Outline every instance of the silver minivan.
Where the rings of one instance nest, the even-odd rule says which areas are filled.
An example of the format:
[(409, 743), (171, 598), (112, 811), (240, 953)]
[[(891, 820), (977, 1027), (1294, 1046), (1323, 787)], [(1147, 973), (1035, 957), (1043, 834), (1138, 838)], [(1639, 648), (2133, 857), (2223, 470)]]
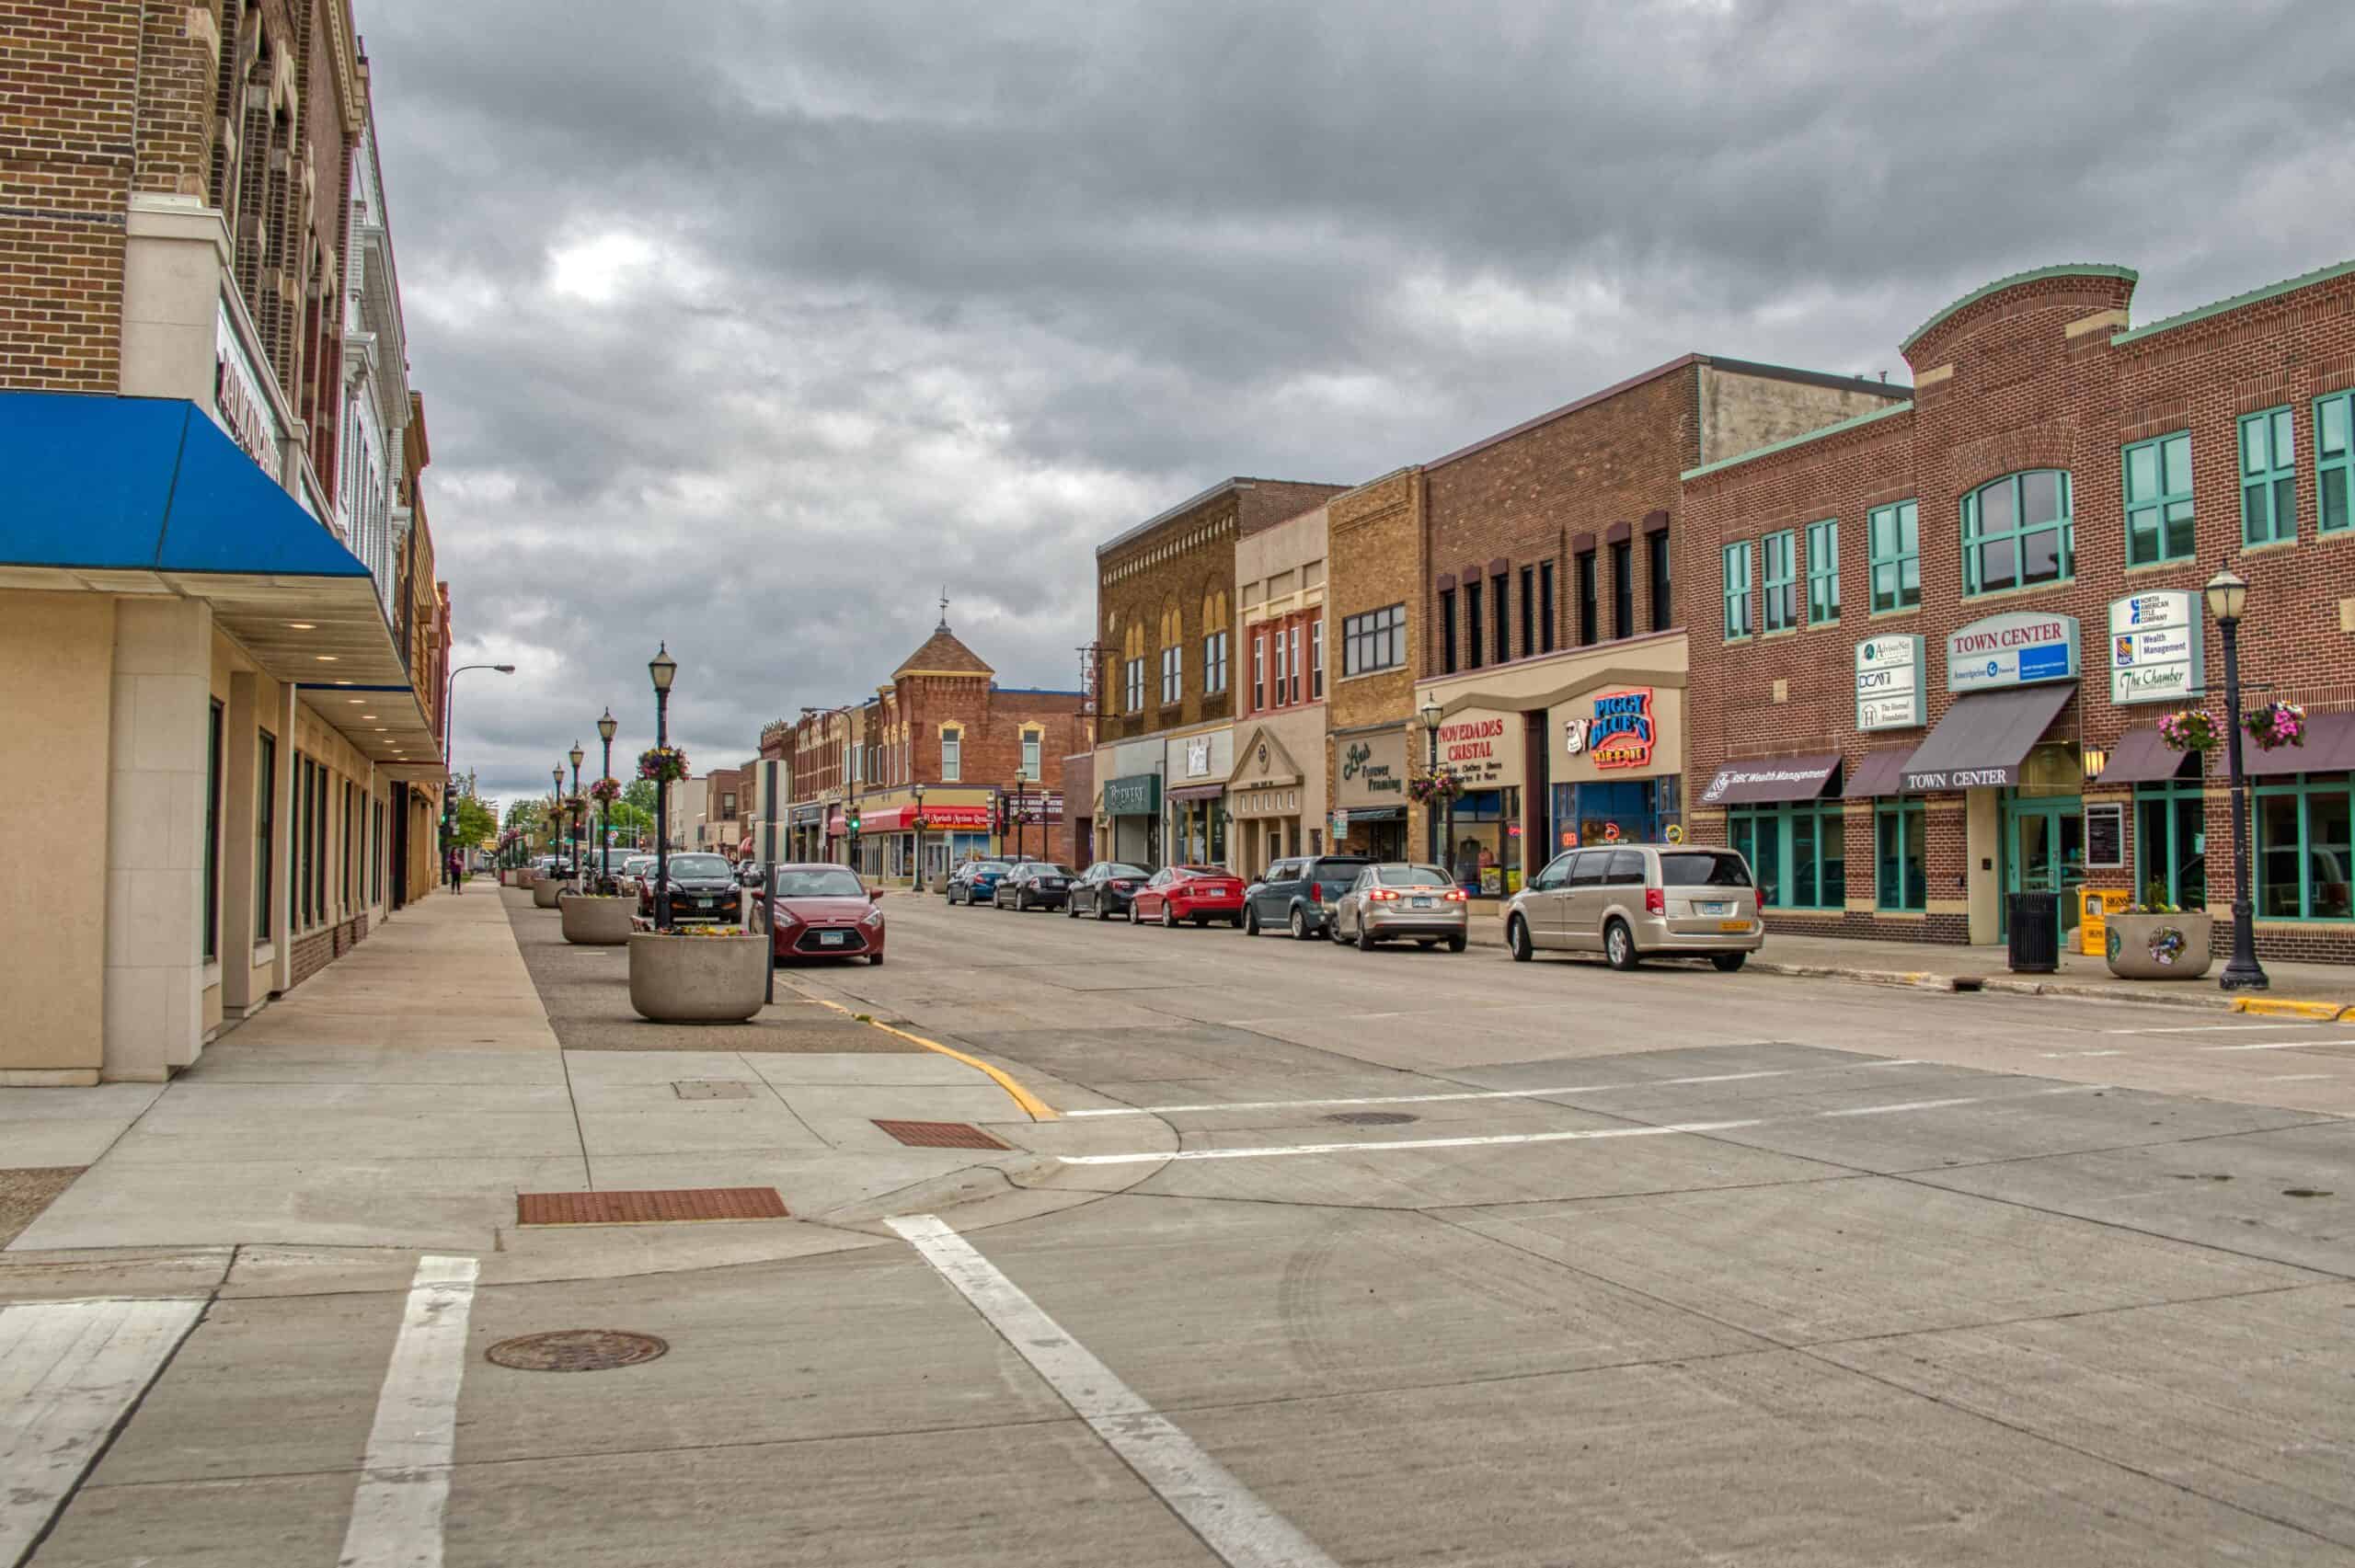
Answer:
[(1735, 971), (1763, 944), (1764, 929), (1749, 865), (1739, 853), (1723, 847), (1667, 844), (1612, 844), (1570, 850), (1559, 855), (1509, 902), (1504, 912), (1507, 944), (1514, 959), (1527, 962), (1539, 949), (1602, 953), (1614, 968), (1627, 969), (1650, 955), (1708, 956), (1719, 970)]

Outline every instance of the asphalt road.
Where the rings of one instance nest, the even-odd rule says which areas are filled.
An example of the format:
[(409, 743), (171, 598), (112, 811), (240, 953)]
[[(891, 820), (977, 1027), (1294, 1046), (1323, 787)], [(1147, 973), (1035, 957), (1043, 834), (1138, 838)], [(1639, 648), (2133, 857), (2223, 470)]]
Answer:
[[(987, 1124), (1020, 1152), (1012, 1179), (1073, 1201), (997, 1224), (1004, 1207), (943, 1207), (820, 1256), (472, 1289), (459, 1266), (425, 1264), (410, 1289), (257, 1283), (213, 1299), (200, 1325), (127, 1322), (111, 1345), (186, 1338), (31, 1562), (53, 1564), (898, 1564), (2236, 1563), (2355, 1562), (2354, 1033), (2160, 1008), (1908, 991), (1661, 966), (1622, 976), (1586, 963), (1348, 948), (961, 909), (895, 895), (889, 964), (792, 970), (792, 984), (1003, 1065), (1064, 1114)], [(670, 1354), (617, 1370), (553, 1376), (488, 1365), (479, 1351), (511, 1335), (565, 1327), (656, 1333)]]

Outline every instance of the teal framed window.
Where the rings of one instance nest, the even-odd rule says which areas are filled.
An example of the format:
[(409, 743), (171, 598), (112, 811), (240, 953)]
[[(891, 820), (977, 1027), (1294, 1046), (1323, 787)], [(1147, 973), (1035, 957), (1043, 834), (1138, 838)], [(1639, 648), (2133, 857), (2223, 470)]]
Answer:
[(2070, 475), (2064, 470), (2031, 470), (1995, 480), (1965, 496), (1962, 502), (1962, 551), (1966, 594), (1979, 594), (2069, 580), (2074, 576), (2074, 539)]
[(2193, 778), (2137, 785), (2134, 802), (2138, 897), (2145, 903), (2168, 905), (2195, 912), (2205, 909), (2207, 900), (2207, 844), (2204, 787), (2200, 778)]
[[(1725, 640), (1731, 641), (1748, 638), (1754, 631), (1752, 588), (1752, 545), (1747, 540), (1726, 545), (1723, 550), (1723, 581)], [(1591, 556), (1581, 556), (1582, 569), (1591, 570)]]
[(1924, 912), (1926, 908), (1926, 812), (1924, 801), (1900, 800), (1878, 804), (1875, 813), (1876, 881), (1876, 908), (1886, 912)]
[(1839, 614), (1839, 525), (1836, 519), (1828, 519), (1809, 524), (1806, 530), (1807, 616), (1809, 625), (1837, 621)]
[(1790, 629), (1797, 624), (1798, 610), (1796, 565), (1796, 532), (1786, 530), (1766, 535), (1763, 541), (1762, 630), (1767, 634)]
[(1843, 909), (1845, 901), (1844, 813), (1839, 803), (1808, 801), (1734, 809), (1728, 814), (1730, 844), (1750, 862), (1763, 907), (1784, 909)]
[(2127, 532), (2127, 565), (2132, 567), (2192, 557), (2196, 550), (2189, 437), (2185, 431), (2126, 446), (2123, 450), (2124, 505)]
[(1917, 607), (1921, 598), (1919, 566), (1917, 502), (1907, 500), (1871, 509), (1867, 519), (1871, 609), (1875, 612)]
[(2355, 915), (2355, 800), (2349, 775), (2298, 775), (2293, 781), (2259, 786), (2255, 795), (2253, 889), (2257, 915), (2262, 919), (2344, 921)]
[(2355, 523), (2355, 472), (2350, 472), (2350, 450), (2355, 448), (2355, 392), (2343, 392), (2315, 400), (2315, 410), (2318, 526), (2323, 534), (2344, 531)]
[(2294, 422), (2291, 408), (2284, 406), (2242, 417), (2238, 425), (2244, 544), (2251, 546), (2295, 539), (2294, 469), (2295, 460)]

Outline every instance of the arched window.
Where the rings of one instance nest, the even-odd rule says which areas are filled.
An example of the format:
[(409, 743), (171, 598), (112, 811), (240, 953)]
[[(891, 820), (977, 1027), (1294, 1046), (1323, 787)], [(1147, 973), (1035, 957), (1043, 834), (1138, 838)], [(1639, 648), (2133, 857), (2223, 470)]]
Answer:
[(2070, 475), (2066, 471), (2047, 469), (2015, 474), (1984, 485), (1962, 498), (1962, 547), (1965, 593), (1976, 594), (2067, 580), (2074, 576), (2074, 538)]
[(1178, 608), (1173, 600), (1165, 606), (1160, 622), (1161, 701), (1164, 705), (1175, 705), (1183, 699), (1182, 618)]
[(1123, 712), (1133, 715), (1142, 713), (1145, 705), (1145, 650), (1144, 627), (1141, 620), (1129, 627), (1124, 646), (1123, 673)]
[(1223, 694), (1229, 687), (1230, 634), (1226, 594), (1221, 590), (1205, 596), (1202, 604), (1203, 690), (1206, 695)]

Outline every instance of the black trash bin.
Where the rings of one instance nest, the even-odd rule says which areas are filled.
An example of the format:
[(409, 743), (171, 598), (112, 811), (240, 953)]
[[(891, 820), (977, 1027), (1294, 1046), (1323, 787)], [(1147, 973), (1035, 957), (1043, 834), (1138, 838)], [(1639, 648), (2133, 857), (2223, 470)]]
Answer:
[(2007, 895), (2008, 951), (2009, 968), (2015, 972), (2047, 974), (2057, 971), (2061, 949), (2061, 913), (2059, 895), (2049, 892), (2015, 892)]

